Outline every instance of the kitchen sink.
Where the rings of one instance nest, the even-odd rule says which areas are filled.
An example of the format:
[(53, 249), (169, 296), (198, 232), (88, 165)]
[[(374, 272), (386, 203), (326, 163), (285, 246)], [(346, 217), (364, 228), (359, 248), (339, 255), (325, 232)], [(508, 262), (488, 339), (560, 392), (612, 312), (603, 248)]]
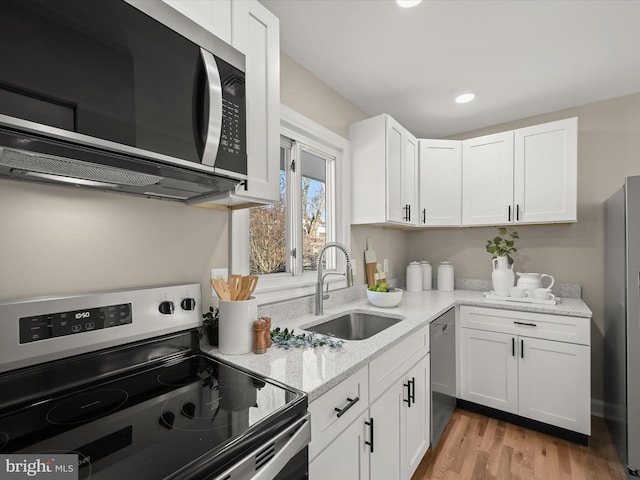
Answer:
[(404, 317), (392, 317), (360, 312), (351, 312), (312, 326), (307, 327), (303, 327), (305, 330), (334, 337), (345, 340), (361, 340), (369, 338), (403, 320)]

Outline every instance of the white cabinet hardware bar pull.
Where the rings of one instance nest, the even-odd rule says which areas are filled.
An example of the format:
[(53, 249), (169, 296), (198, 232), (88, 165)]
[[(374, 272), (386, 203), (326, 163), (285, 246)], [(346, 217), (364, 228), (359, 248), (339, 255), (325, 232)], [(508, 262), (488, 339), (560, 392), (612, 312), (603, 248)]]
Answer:
[(347, 399), (348, 404), (344, 407), (341, 409), (336, 407), (334, 410), (337, 412), (337, 416), (338, 418), (345, 414), (353, 405), (359, 401), (359, 397), (355, 397), (354, 399), (348, 398)]
[(370, 430), (370, 441), (365, 441), (365, 445), (369, 445), (370, 447), (370, 453), (374, 453), (374, 419), (370, 417), (370, 421), (368, 422), (365, 421), (365, 425), (368, 425)]
[(402, 400), (406, 403), (410, 409), (411, 405), (411, 382), (410, 380), (406, 382), (408, 383), (403, 383), (403, 387), (406, 387), (407, 389), (407, 398)]

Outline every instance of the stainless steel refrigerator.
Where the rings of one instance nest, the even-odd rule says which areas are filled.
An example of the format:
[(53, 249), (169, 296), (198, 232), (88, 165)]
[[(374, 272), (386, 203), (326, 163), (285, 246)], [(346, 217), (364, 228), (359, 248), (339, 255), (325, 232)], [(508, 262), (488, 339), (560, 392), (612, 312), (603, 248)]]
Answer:
[(605, 202), (605, 319), (604, 341), (605, 417), (613, 441), (616, 446), (621, 462), (628, 467), (629, 476), (640, 477), (640, 176), (627, 177), (624, 186)]

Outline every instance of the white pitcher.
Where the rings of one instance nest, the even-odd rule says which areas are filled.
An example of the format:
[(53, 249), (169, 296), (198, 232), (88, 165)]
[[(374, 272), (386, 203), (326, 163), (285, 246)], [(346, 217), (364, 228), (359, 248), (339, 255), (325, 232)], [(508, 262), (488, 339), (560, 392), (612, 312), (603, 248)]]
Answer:
[(551, 289), (556, 281), (552, 275), (542, 273), (528, 273), (516, 272), (516, 274), (519, 278), (517, 284), (518, 287), (523, 288), (529, 291), (532, 298), (535, 288), (543, 288), (542, 281), (544, 277), (550, 279), (550, 284), (544, 288)]
[(493, 270), (492, 273), (492, 280), (494, 292), (497, 296), (508, 297), (510, 296), (510, 289), (514, 284), (515, 276), (513, 270), (513, 265), (509, 266), (508, 259), (506, 256), (499, 256), (492, 259)]

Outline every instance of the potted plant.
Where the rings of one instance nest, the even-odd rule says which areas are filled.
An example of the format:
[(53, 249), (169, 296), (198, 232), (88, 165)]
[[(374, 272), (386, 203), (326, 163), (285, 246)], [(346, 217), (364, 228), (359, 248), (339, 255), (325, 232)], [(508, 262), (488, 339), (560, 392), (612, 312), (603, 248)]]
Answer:
[(517, 231), (508, 228), (500, 227), (498, 230), (498, 236), (488, 240), (486, 246), (486, 251), (492, 255), (492, 278), (493, 288), (496, 295), (506, 297), (510, 297), (510, 289), (514, 284), (515, 276), (513, 270), (513, 259), (510, 254), (517, 252), (515, 245), (515, 239), (519, 238)]
[(486, 249), (488, 253), (492, 254), (493, 258), (503, 256), (507, 258), (509, 265), (513, 265), (513, 259), (510, 254), (518, 251), (514, 246), (515, 240), (519, 238), (517, 231), (507, 228), (500, 227), (498, 230), (498, 236), (491, 239), (487, 240)]
[(219, 320), (218, 313), (219, 311), (213, 307), (210, 307), (208, 312), (203, 313), (203, 323), (198, 332), (200, 340), (206, 334), (208, 341), (211, 346), (218, 346), (219, 341), (218, 320)]

